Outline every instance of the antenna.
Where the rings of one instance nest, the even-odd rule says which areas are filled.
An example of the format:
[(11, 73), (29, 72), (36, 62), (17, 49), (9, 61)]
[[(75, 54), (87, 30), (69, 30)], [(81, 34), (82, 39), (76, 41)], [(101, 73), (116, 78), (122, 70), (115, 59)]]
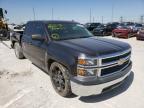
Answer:
[(144, 19), (144, 16), (140, 16), (140, 23), (143, 23)]
[(54, 18), (54, 11), (52, 7), (52, 21)]
[(33, 18), (35, 21), (35, 9), (33, 7)]
[(123, 16), (121, 16), (120, 19), (120, 23), (124, 22), (123, 21)]
[(103, 23), (103, 16), (101, 17), (102, 21), (102, 25)]

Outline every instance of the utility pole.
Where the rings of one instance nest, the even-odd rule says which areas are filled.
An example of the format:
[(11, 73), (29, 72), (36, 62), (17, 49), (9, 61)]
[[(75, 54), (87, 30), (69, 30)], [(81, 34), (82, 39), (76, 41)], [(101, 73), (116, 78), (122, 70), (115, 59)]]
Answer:
[(90, 9), (90, 24), (91, 22), (91, 7)]
[(144, 23), (143, 20), (144, 22), (144, 16), (141, 16), (140, 19), (140, 23)]
[(113, 22), (114, 12), (114, 4), (112, 4), (112, 11), (111, 22)]
[(120, 23), (124, 22), (123, 21), (123, 16), (121, 16), (120, 19)]
[(35, 21), (35, 9), (33, 7), (33, 18)]
[(54, 20), (54, 11), (52, 7), (52, 20)]
[(93, 24), (95, 22), (95, 18), (93, 16)]
[(103, 16), (101, 17), (102, 23), (103, 25)]

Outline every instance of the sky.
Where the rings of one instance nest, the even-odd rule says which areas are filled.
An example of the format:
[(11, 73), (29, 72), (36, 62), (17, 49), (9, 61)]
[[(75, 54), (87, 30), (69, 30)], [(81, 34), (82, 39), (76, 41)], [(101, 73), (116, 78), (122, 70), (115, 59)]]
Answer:
[(53, 19), (56, 20), (74, 20), (79, 22), (82, 23), (90, 22), (90, 9), (91, 11), (91, 21), (98, 22), (105, 22), (103, 23), (114, 21), (119, 21), (121, 16), (122, 16), (124, 21), (138, 21), (140, 20), (140, 16), (144, 15), (144, 0), (0, 0), (0, 7), (1, 7), (7, 10), (8, 12), (6, 16), (9, 20), (9, 23), (21, 23), (26, 22), (30, 20), (34, 20), (34, 15), (33, 10), (34, 8), (35, 15), (35, 19), (38, 20), (51, 20), (52, 18), (52, 8), (53, 10)]

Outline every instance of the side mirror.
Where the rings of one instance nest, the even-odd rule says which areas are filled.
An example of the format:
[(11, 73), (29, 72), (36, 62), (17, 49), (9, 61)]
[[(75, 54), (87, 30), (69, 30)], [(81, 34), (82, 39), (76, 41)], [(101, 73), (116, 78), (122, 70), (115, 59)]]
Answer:
[(44, 41), (44, 37), (43, 39), (42, 36), (39, 34), (36, 34), (32, 35), (32, 40)]

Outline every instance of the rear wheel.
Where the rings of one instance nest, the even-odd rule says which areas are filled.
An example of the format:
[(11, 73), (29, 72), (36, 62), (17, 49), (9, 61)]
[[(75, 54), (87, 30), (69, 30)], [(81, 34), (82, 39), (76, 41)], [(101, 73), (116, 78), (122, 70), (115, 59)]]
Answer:
[(53, 62), (50, 67), (50, 70), (51, 74), (50, 75), (52, 84), (56, 92), (60, 95), (64, 97), (68, 97), (72, 95), (70, 84), (70, 81), (68, 71), (65, 67), (60, 64), (56, 62)]
[(18, 42), (17, 41), (14, 45), (14, 49), (16, 57), (19, 59), (23, 59), (24, 57), (21, 46), (20, 46)]

